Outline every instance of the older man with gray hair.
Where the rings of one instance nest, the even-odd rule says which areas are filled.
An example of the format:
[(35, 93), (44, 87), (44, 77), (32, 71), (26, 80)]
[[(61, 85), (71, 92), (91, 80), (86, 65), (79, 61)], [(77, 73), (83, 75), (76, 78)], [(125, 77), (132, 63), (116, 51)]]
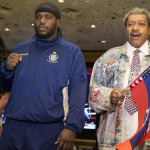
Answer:
[[(126, 93), (124, 89), (125, 89), (131, 81), (150, 65), (150, 44), (148, 40), (148, 36), (150, 33), (150, 13), (148, 10), (141, 8), (133, 8), (124, 18), (125, 31), (128, 41), (122, 46), (113, 48), (104, 53), (99, 59), (95, 62), (91, 78), (90, 85), (90, 89), (89, 102), (92, 109), (101, 114), (100, 117), (99, 127), (97, 131), (98, 146), (99, 150), (115, 150), (115, 147), (117, 144), (125, 141), (131, 137), (136, 133), (138, 126), (138, 112), (137, 107), (131, 96), (131, 92)], [(144, 149), (144, 143), (135, 149), (141, 150)]]

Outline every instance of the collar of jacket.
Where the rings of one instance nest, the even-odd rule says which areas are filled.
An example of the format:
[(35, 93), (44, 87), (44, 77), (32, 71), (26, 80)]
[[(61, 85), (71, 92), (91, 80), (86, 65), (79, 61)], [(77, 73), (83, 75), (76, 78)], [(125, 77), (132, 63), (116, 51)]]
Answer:
[(41, 47), (47, 47), (55, 45), (60, 42), (61, 38), (60, 33), (58, 32), (56, 37), (50, 40), (40, 39), (36, 36), (35, 37), (35, 41), (37, 44), (38, 45)]
[(127, 41), (122, 47), (121, 51), (120, 52), (120, 58), (122, 55), (126, 55), (127, 57)]
[[(120, 52), (120, 58), (122, 55), (126, 55), (127, 57), (127, 42), (122, 46), (122, 50)], [(147, 56), (150, 56), (150, 42), (147, 40), (148, 41), (149, 51)]]

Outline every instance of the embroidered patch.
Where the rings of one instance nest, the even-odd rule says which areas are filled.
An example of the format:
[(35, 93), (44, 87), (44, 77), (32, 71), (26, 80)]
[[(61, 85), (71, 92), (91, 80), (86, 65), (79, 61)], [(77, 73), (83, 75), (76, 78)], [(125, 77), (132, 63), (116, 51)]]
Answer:
[(19, 54), (22, 56), (29, 55), (29, 53), (25, 53), (23, 54)]
[(57, 63), (58, 61), (58, 54), (57, 56), (56, 52), (54, 52), (50, 55), (49, 56), (49, 60), (47, 60), (48, 62), (53, 63)]

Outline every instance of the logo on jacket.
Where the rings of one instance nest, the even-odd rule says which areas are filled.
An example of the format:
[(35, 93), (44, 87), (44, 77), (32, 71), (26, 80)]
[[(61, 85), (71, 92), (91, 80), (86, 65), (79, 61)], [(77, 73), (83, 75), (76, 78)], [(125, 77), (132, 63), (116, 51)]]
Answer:
[(30, 55), (28, 54), (30, 53), (26, 53), (22, 54), (19, 55), (23, 56)]
[(58, 61), (58, 54), (57, 56), (56, 52), (54, 52), (50, 55), (49, 56), (49, 60), (47, 60), (48, 62), (53, 63), (57, 63)]

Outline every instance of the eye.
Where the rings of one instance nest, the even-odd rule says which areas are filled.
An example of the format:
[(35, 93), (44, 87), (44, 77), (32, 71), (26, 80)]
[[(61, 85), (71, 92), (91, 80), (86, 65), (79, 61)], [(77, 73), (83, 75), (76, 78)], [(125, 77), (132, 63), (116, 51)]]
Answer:
[(50, 17), (46, 17), (47, 21), (48, 20), (52, 19)]
[(50, 16), (47, 16), (45, 18), (48, 20), (50, 20), (54, 17)]
[(36, 21), (37, 20), (40, 20), (40, 16), (35, 16)]
[(133, 23), (129, 23), (128, 26), (133, 26)]
[(132, 27), (136, 24), (135, 23), (134, 21), (129, 21), (127, 25), (129, 26), (127, 27)]
[(140, 26), (145, 26), (145, 24), (143, 23), (139, 23)]

